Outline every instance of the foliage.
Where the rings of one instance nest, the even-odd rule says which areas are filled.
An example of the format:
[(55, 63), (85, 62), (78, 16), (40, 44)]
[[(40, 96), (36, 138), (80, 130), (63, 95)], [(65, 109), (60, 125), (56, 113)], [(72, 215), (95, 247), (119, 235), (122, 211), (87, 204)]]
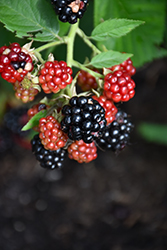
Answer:
[(143, 123), (138, 126), (138, 130), (141, 135), (150, 142), (158, 143), (159, 144), (163, 144), (167, 145), (167, 125), (160, 124), (146, 123), (147, 122)]
[[(133, 2), (126, 0), (115, 1), (111, 0), (95, 0), (90, 2), (90, 7), (88, 11), (88, 17), (84, 16), (83, 20), (80, 24), (81, 29), (76, 30), (78, 35), (89, 48), (81, 50), (80, 42), (75, 42), (75, 48), (74, 55), (77, 54), (75, 63), (71, 58), (68, 62), (73, 66), (84, 69), (88, 66), (93, 66), (98, 68), (107, 67), (122, 63), (125, 60), (133, 55), (132, 60), (137, 68), (156, 58), (162, 57), (167, 55), (166, 45), (167, 37), (167, 30), (165, 25), (167, 18), (167, 4), (166, 0), (143, 0), (139, 1), (135, 0)], [(70, 25), (59, 22), (49, 1), (45, 0), (30, 0), (24, 1), (0, 0), (0, 25), (1, 37), (0, 46), (18, 41), (23, 45), (27, 39), (34, 39), (33, 47), (37, 48), (59, 40), (59, 36), (65, 39), (69, 31)], [(140, 130), (141, 133), (149, 138), (153, 138), (154, 141), (164, 141), (156, 131), (160, 129), (160, 127), (148, 124), (142, 124)], [(42, 48), (39, 52), (46, 58), (50, 52), (57, 52), (56, 57), (63, 57), (63, 51), (55, 46), (47, 45), (44, 53)], [(11, 86), (5, 83), (5, 85), (0, 86), (7, 93), (12, 91)], [(2, 93), (0, 96), (0, 106), (4, 108), (3, 102), (7, 100)], [(86, 64), (81, 64), (82, 56), (89, 57), (92, 55)], [(69, 48), (69, 43), (65, 40), (58, 46), (64, 46), (65, 43)], [(37, 124), (35, 118), (33, 118), (33, 124)], [(32, 126), (29, 122), (28, 129)], [(89, 53), (91, 48), (93, 54)], [(94, 23), (91, 21), (94, 16)], [(80, 54), (75, 52), (79, 50)], [(152, 132), (149, 133), (149, 127)], [(0, 114), (3, 112), (0, 109)], [(40, 117), (36, 116), (37, 120)], [(79, 63), (77, 61), (79, 57)], [(5, 82), (1, 79), (3, 83)]]

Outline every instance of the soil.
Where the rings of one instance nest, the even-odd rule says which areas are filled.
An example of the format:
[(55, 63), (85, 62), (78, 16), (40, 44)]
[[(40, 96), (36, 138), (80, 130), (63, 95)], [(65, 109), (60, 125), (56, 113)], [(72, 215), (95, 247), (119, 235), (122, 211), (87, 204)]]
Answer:
[(131, 144), (117, 155), (109, 151), (98, 151), (98, 159), (88, 164), (79, 164), (74, 161), (67, 159), (62, 170), (49, 171), (41, 168), (30, 151), (16, 143), (12, 149), (1, 156), (0, 163), (0, 250), (105, 250), (167, 250), (167, 146), (145, 141), (137, 132), (137, 127), (142, 121), (167, 124), (167, 100), (166, 96), (167, 90), (167, 60), (163, 59), (153, 62), (138, 70), (134, 78), (136, 85), (136, 96), (127, 103), (120, 105), (123, 110), (130, 114), (135, 127), (131, 137)]

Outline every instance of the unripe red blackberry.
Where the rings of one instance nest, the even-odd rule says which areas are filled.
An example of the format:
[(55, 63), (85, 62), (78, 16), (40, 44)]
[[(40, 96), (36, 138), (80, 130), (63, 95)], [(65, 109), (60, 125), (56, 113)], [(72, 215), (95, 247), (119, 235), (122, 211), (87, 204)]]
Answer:
[(33, 87), (25, 88), (23, 87), (22, 83), (21, 83), (17, 81), (13, 84), (13, 90), (14, 88), (16, 98), (21, 100), (24, 103), (26, 103), (34, 100), (35, 96), (40, 92), (35, 88)]
[[(92, 89), (97, 89), (98, 85), (95, 77), (94, 77), (89, 73), (83, 70), (80, 70), (80, 72), (77, 79), (77, 84), (81, 87), (82, 91), (88, 91)], [(93, 69), (94, 71), (99, 73), (100, 72), (96, 69)]]
[(53, 0), (51, 1), (54, 7), (55, 11), (58, 16), (60, 21), (65, 22), (70, 22), (68, 23), (73, 24), (75, 23), (80, 19), (82, 18), (84, 13), (86, 10), (88, 2), (88, 0)]
[(39, 136), (43, 145), (44, 145), (45, 149), (50, 150), (57, 150), (60, 148), (64, 147), (66, 143), (68, 138), (67, 136), (61, 129), (60, 123), (52, 116), (48, 116), (44, 118), (41, 118), (39, 121), (39, 128), (40, 132)]
[(69, 104), (70, 105), (65, 105), (62, 109), (62, 113), (64, 116), (63, 120), (61, 122), (61, 127), (64, 132), (68, 134), (68, 137), (72, 140), (76, 141), (82, 140), (86, 143), (91, 143), (94, 139), (95, 137), (99, 136), (102, 132), (106, 125), (105, 112), (104, 108), (100, 105), (98, 101), (94, 100), (92, 97), (82, 96), (75, 96), (70, 99)]
[(109, 73), (105, 76), (104, 81), (104, 88), (103, 95), (112, 100), (115, 102), (119, 102), (121, 101), (125, 102), (134, 97), (135, 92), (134, 87), (135, 89), (135, 83), (131, 78), (129, 74), (124, 73), (124, 71), (120, 70), (119, 70), (112, 73)]
[[(49, 107), (49, 106), (43, 103), (37, 103), (39, 104), (35, 104), (27, 111), (28, 119), (29, 120), (35, 115), (42, 110), (48, 109)], [(34, 129), (34, 130), (38, 132), (39, 132), (39, 128), (40, 127), (36, 126), (32, 128)]]
[(16, 82), (16, 81), (21, 82), (27, 74), (27, 73), (32, 71), (33, 69), (34, 68), (32, 59), (29, 53), (22, 50), (21, 46), (17, 43), (13, 43), (8, 46), (2, 46), (0, 49), (0, 71), (1, 77), (12, 84)]
[(60, 89), (64, 89), (69, 83), (70, 85), (73, 79), (72, 76), (72, 70), (71, 68), (67, 66), (66, 62), (62, 61), (57, 62), (59, 61), (50, 62), (52, 61), (47, 61), (39, 72), (39, 82), (44, 92), (48, 94), (54, 92), (52, 93), (57, 93)]
[(44, 148), (43, 144), (42, 144), (38, 134), (36, 135), (35, 135), (31, 141), (32, 148), (32, 152), (33, 152), (36, 158), (39, 162), (41, 166), (42, 167), (47, 169), (51, 169), (52, 170), (58, 168), (56, 169), (60, 169), (63, 167), (63, 163), (65, 159), (66, 154), (66, 150), (62, 148), (59, 148), (59, 149), (55, 151), (51, 150), (48, 150)]
[(111, 69), (113, 71), (119, 70), (123, 70), (125, 74), (126, 73), (130, 75), (131, 76), (132, 76), (136, 73), (136, 69), (133, 65), (133, 63), (131, 59), (129, 58), (122, 63), (118, 65), (113, 66), (110, 68), (108, 69)]
[(105, 116), (107, 123), (107, 125), (111, 123), (115, 118), (115, 116), (118, 111), (118, 110), (114, 104), (113, 101), (110, 100), (106, 97), (102, 95), (103, 96), (98, 97), (94, 95), (93, 97), (92, 95), (93, 99), (97, 100), (100, 104), (105, 110)]
[(97, 158), (97, 149), (94, 142), (93, 142), (89, 144), (86, 143), (82, 140), (78, 141), (76, 141), (71, 144), (68, 148), (68, 157), (71, 159), (73, 159), (79, 162), (79, 163), (83, 163), (83, 162), (87, 163)]
[(126, 113), (122, 111), (118, 111), (118, 112), (115, 119), (112, 123), (108, 125), (104, 131), (102, 136), (96, 140), (97, 146), (98, 144), (100, 148), (105, 149), (107, 148), (112, 150), (113, 151), (118, 153), (120, 151), (125, 148), (126, 144), (127, 146), (130, 140), (130, 134), (134, 126), (133, 125), (130, 119)]

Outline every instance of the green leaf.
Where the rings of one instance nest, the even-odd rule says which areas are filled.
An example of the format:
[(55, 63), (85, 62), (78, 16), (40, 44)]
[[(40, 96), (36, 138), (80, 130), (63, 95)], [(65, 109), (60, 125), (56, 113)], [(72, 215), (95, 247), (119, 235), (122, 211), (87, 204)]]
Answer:
[(107, 20), (101, 23), (97, 26), (95, 28), (92, 32), (91, 37), (93, 39), (99, 41), (104, 41), (104, 40), (109, 38), (110, 37), (120, 37), (125, 35), (138, 26), (144, 23), (143, 21), (137, 20), (119, 19), (110, 19), (112, 20)]
[(106, 51), (108, 52), (103, 52), (99, 54), (92, 58), (92, 59), (89, 64), (90, 65), (92, 65), (97, 68), (108, 68), (121, 63), (126, 60), (132, 56), (133, 56), (132, 54), (122, 53), (115, 51)]
[(147, 140), (151, 142), (162, 144), (163, 144), (167, 145), (167, 125), (157, 124), (147, 123), (143, 123), (139, 125), (138, 128), (139, 133)]
[[(103, 4), (100, 0), (94, 0), (95, 4), (94, 15), (94, 25), (96, 26), (105, 20), (116, 18), (124, 18), (136, 20), (140, 20), (145, 21), (145, 25), (140, 25), (137, 29), (133, 30), (125, 36), (118, 38), (113, 37), (105, 40), (103, 43), (108, 50), (115, 50), (123, 52), (134, 53), (133, 62), (136, 67), (142, 66), (145, 63), (151, 61), (156, 58), (164, 56), (167, 54), (167, 51), (160, 48), (164, 38), (166, 8), (167, 0), (135, 0), (131, 1), (127, 0), (121, 0), (117, 1), (111, 0), (103, 0)], [(102, 44), (98, 43), (99, 47), (101, 48)]]
[(39, 120), (47, 115), (47, 110), (42, 110), (39, 112), (30, 119), (27, 123), (22, 129), (22, 131), (25, 131), (30, 129), (36, 126), (38, 126), (39, 122)]
[(0, 21), (4, 23), (6, 28), (12, 32), (16, 32), (16, 36), (20, 38), (25, 37), (32, 38), (37, 41), (44, 42), (52, 41), (57, 35), (59, 31), (59, 24), (55, 13), (51, 4), (44, 0), (28, 0), (24, 1), (16, 0), (0, 0)]

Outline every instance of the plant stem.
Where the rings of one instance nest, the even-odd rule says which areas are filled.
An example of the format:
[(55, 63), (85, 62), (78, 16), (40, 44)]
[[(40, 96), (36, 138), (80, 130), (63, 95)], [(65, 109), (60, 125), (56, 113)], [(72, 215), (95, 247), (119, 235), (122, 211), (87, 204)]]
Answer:
[(83, 31), (79, 28), (77, 29), (77, 33), (83, 40), (93, 51), (95, 54), (100, 54), (101, 52), (89, 39)]
[(66, 43), (67, 41), (66, 42), (66, 37), (62, 37), (64, 38), (58, 41), (51, 42), (41, 46), (34, 50), (34, 52), (40, 52), (51, 47)]
[[(79, 23), (79, 21), (75, 24), (71, 25), (71, 27), (68, 34), (67, 39), (67, 55), (66, 62), (68, 67), (72, 67), (73, 63), (72, 65), (73, 60), (74, 48), (74, 42), (76, 34), (76, 31), (78, 27)], [(72, 86), (68, 85), (65, 90), (65, 93), (67, 93), (67, 95), (72, 96), (74, 92), (75, 94), (76, 92), (76, 90), (74, 85), (72, 83)]]
[(35, 56), (37, 57), (42, 64), (46, 63), (45, 62), (42, 57), (40, 53), (38, 51), (34, 51)]
[(82, 64), (78, 62), (73, 60), (72, 65), (77, 68), (81, 69), (89, 73), (96, 78), (102, 78), (103, 80), (104, 76), (103, 75), (92, 70), (86, 67)]
[(67, 56), (66, 61), (68, 66), (71, 67), (72, 65), (73, 58), (74, 46), (74, 42), (76, 34), (76, 31), (78, 27), (79, 23), (79, 21), (75, 24), (71, 25), (70, 31), (69, 31), (67, 39)]

